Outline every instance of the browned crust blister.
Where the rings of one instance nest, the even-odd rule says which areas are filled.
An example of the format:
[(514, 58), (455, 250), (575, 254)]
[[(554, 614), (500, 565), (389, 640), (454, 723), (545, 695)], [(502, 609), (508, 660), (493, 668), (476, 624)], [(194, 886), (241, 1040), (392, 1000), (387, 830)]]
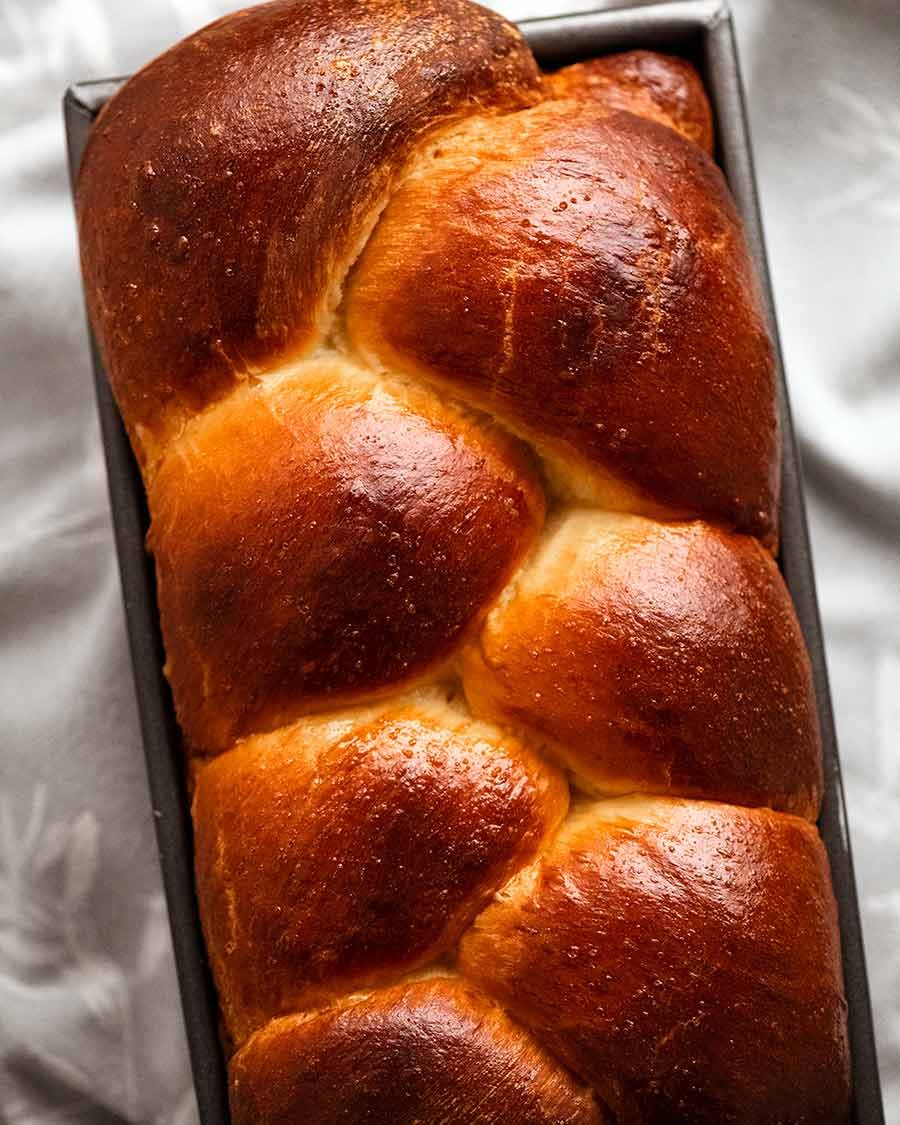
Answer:
[[(578, 100), (550, 102), (475, 129), (466, 122), (440, 140), (438, 158), (409, 178), (391, 201), (350, 279), (346, 312), (349, 340), (371, 361), (414, 374), (469, 399), (548, 451), (574, 460), (588, 479), (597, 468), (637, 494), (638, 503), (655, 514), (700, 516), (774, 542), (777, 504), (777, 437), (770, 345), (738, 218), (719, 170), (699, 148), (656, 122)], [(603, 507), (618, 507), (623, 502), (600, 491)], [(629, 494), (626, 510), (639, 507)]]
[(611, 109), (625, 110), (642, 118), (664, 124), (712, 155), (714, 142), (712, 114), (700, 77), (689, 63), (679, 58), (647, 51), (631, 51), (574, 64), (544, 77), (545, 85), (550, 97), (560, 99), (576, 98), (594, 101)]
[(243, 1048), (233, 1062), (233, 1118), (235, 1125), (296, 1125), (298, 1107), (303, 1107), (304, 1119), (326, 1125), (339, 1122), (438, 1122), (456, 1125), (604, 1125), (609, 1119), (586, 1089), (502, 1012), (468, 984), (448, 976), (394, 987), (306, 1019), (296, 1016), (272, 1022)]
[(823, 788), (810, 665), (789, 596), (776, 566), (779, 442), (771, 344), (739, 219), (713, 153), (712, 114), (698, 75), (686, 61), (639, 50), (542, 74), (515, 28), (466, 0), (284, 0), (224, 18), (169, 51), (133, 78), (102, 112), (85, 153), (76, 197), (90, 319), (146, 481), (169, 681), (191, 762), (198, 898), (223, 1014), (235, 1125), (473, 1123), (834, 1125), (847, 1119), (848, 1060), (838, 935), (827, 861), (814, 825)]
[(696, 802), (625, 798), (603, 803), (572, 818), (552, 846), (483, 913), (462, 940), (458, 966), (537, 1033), (558, 1057), (595, 1087), (623, 1125), (769, 1125), (773, 1122), (845, 1122), (848, 1076), (844, 997), (827, 858), (815, 828), (805, 821), (766, 810)]
[(277, 0), (224, 18), (180, 43), (142, 70), (107, 104), (91, 134), (79, 176), (77, 204), (88, 305), (106, 367), (139, 454), (145, 450), (144, 431), (156, 436), (274, 362), (300, 354), (315, 342), (332, 290), (407, 156), (426, 131), (473, 111), (509, 110), (538, 99), (538, 69), (521, 39), (507, 23), (460, 0), (369, 0), (334, 4), (325, 0)]
[(179, 720), (191, 748), (204, 754), (225, 750), (241, 735), (276, 727), (305, 712), (337, 707), (418, 680), (445, 663), (474, 628), (534, 540), (543, 520), (544, 495), (530, 460), (506, 434), (477, 424), (429, 396), (391, 388), (346, 363), (311, 362), (302, 373), (230, 398), (194, 421), (150, 481), (151, 545), (157, 561), (158, 596)]
[(541, 546), (463, 656), (463, 680), (471, 708), (501, 724), (525, 728), (571, 771), (583, 789), (602, 794), (642, 791), (704, 797), (745, 805), (766, 805), (816, 819), (823, 785), (817, 713), (811, 674), (789, 595), (773, 559), (756, 541), (698, 523), (668, 523), (583, 509), (571, 510), (548, 529)]
[(194, 798), (198, 889), (211, 959), (220, 983), (227, 1029), (238, 1044), (270, 1017), (320, 1005), (358, 988), (392, 980), (448, 952), (492, 894), (536, 854), (560, 823), (569, 802), (563, 778), (515, 740), (455, 716), (427, 698), (371, 714), (365, 711), (337, 720), (313, 719), (247, 740), (200, 771)]

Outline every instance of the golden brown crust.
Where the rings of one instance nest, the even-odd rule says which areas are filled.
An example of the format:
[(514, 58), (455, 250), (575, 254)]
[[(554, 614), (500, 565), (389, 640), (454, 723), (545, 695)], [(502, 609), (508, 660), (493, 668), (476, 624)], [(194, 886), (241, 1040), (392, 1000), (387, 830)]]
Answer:
[(230, 1070), (233, 1125), (295, 1125), (300, 1121), (326, 1125), (434, 1125), (601, 1125), (606, 1119), (588, 1092), (495, 1006), (459, 980), (451, 978), (423, 981), (384, 990), (358, 1002), (308, 1019), (291, 1017), (275, 1021), (256, 1034), (233, 1060)]
[(464, 685), (474, 713), (524, 728), (551, 745), (578, 777), (601, 793), (666, 792), (752, 805), (767, 805), (816, 819), (823, 785), (817, 712), (809, 660), (790, 598), (773, 559), (754, 539), (725, 533), (703, 523), (663, 524), (631, 516), (572, 510), (557, 522), (487, 621), (462, 660)]
[(117, 399), (139, 453), (144, 429), (160, 431), (179, 413), (190, 413), (220, 396), (248, 373), (301, 351), (315, 339), (333, 290), (375, 216), (391, 180), (424, 132), (474, 109), (509, 109), (536, 101), (541, 90), (535, 62), (516, 30), (498, 16), (460, 0), (282, 0), (229, 15), (176, 45), (130, 80), (105, 108), (93, 130), (81, 167), (77, 195), (83, 270), (91, 319)]
[[(530, 744), (539, 739), (593, 786), (677, 791), (814, 812), (822, 789), (808, 665), (786, 593), (763, 546), (777, 544), (778, 440), (771, 347), (735, 208), (712, 160), (712, 115), (696, 73), (684, 61), (637, 51), (541, 75), (516, 29), (468, 0), (279, 0), (220, 20), (149, 65), (108, 104), (91, 135), (76, 194), (90, 318), (147, 485), (168, 673), (191, 760), (198, 900), (229, 1042), (234, 1125), (371, 1121), (388, 1125), (600, 1125), (610, 1114), (580, 1083), (594, 1082), (623, 1125), (833, 1125), (847, 1107), (846, 1042), (835, 914), (822, 847), (809, 824), (776, 813), (680, 801), (582, 802), (569, 819), (566, 778)], [(460, 665), (474, 709), (527, 731), (529, 741), (473, 720), (462, 699), (447, 702)], [(540, 544), (545, 505), (541, 472), (561, 524)], [(665, 525), (599, 511), (708, 522)], [(495, 999), (449, 973), (452, 958)]]
[(699, 75), (691, 64), (678, 57), (647, 51), (632, 51), (578, 63), (545, 76), (545, 88), (551, 98), (589, 98), (613, 110), (623, 110), (670, 127), (711, 154), (713, 150), (713, 126), (711, 109)]
[(594, 1085), (622, 1125), (846, 1125), (849, 1082), (844, 1000), (835, 909), (826, 855), (813, 825), (783, 814), (689, 801), (649, 801), (635, 798), (598, 802), (568, 823), (550, 850), (511, 884), (462, 939), (458, 966), (502, 1003), (572, 1069)]
[(305, 712), (379, 694), (422, 676), (448, 658), (500, 590), (536, 533), (543, 515), (543, 494), (527, 459), (506, 435), (474, 422), (426, 392), (408, 392), (331, 359), (229, 399), (195, 421), (177, 442), (150, 483), (151, 545), (157, 563), (158, 597), (167, 648), (167, 667), (179, 721), (193, 751), (223, 751), (240, 735), (272, 728)]
[(655, 122), (581, 102), (551, 102), (489, 123), (465, 123), (439, 138), (434, 149), (391, 201), (351, 277), (345, 304), (349, 338), (366, 357), (445, 385), (535, 439), (613, 474), (674, 514), (700, 515), (774, 541), (778, 491), (778, 437), (771, 347), (740, 223), (720, 172), (699, 148)]
[(238, 1045), (270, 1016), (315, 1006), (360, 986), (393, 980), (446, 952), (494, 890), (532, 857), (564, 815), (568, 797), (564, 779), (512, 739), (461, 718), (444, 705), (393, 700), (387, 713), (341, 713), (247, 740), (199, 771), (193, 805), (197, 885), (206, 939), (228, 1031)]

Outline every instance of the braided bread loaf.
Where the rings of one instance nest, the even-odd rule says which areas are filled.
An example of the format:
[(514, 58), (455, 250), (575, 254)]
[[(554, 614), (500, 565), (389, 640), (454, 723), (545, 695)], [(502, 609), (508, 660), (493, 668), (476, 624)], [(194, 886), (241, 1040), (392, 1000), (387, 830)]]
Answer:
[(77, 203), (89, 315), (146, 484), (169, 677), (191, 767), (198, 897), (222, 1010), (234, 1122), (829, 1123), (847, 1120), (848, 1060), (836, 917), (826, 858), (814, 826), (823, 784), (810, 663), (777, 565), (778, 435), (771, 350), (741, 228), (712, 152), (712, 117), (699, 79), (686, 62), (641, 52), (586, 62), (543, 77), (515, 28), (466, 0), (282, 0), (225, 18), (175, 47), (134, 77), (101, 113), (81, 167)]

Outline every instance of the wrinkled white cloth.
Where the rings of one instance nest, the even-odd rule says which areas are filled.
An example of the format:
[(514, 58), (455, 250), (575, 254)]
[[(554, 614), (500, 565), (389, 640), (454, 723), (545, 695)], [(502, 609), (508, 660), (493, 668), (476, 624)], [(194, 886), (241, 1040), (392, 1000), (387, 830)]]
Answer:
[[(59, 102), (70, 81), (128, 73), (164, 46), (236, 4), (220, 0), (0, 0), (0, 1120), (16, 1125), (127, 1122), (185, 1125), (196, 1120), (136, 718), (85, 336)], [(890, 0), (739, 0), (735, 4), (786, 363), (808, 472), (813, 534), (863, 912), (888, 1120), (900, 1123), (900, 866), (895, 845), (900, 816), (900, 102), (900, 5)], [(599, 5), (571, 0), (508, 0), (500, 6), (514, 18)]]

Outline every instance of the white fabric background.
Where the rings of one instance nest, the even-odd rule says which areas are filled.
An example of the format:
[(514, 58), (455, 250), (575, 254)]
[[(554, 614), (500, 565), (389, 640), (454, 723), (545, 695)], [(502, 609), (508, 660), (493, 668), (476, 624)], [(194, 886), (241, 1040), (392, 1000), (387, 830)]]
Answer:
[[(195, 1118), (134, 706), (83, 323), (58, 100), (70, 81), (123, 73), (233, 4), (225, 0), (0, 0), (0, 1120), (15, 1125), (122, 1122), (186, 1124)], [(786, 361), (808, 470), (813, 534), (850, 809), (889, 1122), (900, 1122), (900, 864), (895, 841), (900, 820), (900, 44), (900, 7), (895, 0), (737, 0), (736, 9)], [(564, 0), (509, 0), (502, 8), (516, 17), (578, 6)]]

